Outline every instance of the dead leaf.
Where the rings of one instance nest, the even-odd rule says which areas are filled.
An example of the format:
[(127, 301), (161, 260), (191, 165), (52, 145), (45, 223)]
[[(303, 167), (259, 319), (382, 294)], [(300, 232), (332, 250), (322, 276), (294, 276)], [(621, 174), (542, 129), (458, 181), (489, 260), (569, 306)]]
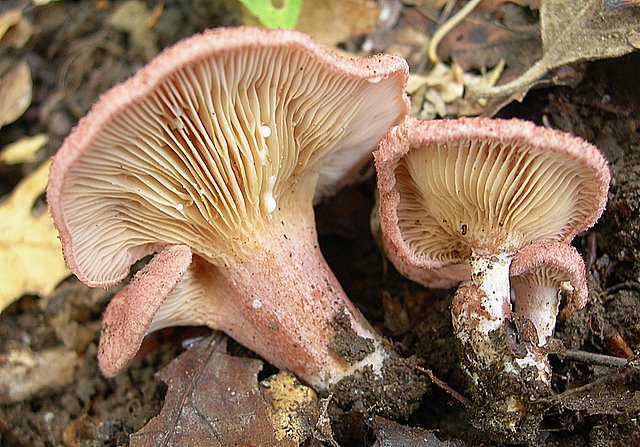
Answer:
[(75, 369), (79, 362), (79, 356), (72, 350), (61, 347), (35, 352), (26, 349), (12, 350), (7, 354), (0, 357), (0, 404), (14, 403), (22, 401), (43, 393), (54, 391), (59, 388), (68, 385), (72, 382)]
[(301, 14), (296, 29), (312, 35), (317, 41), (324, 45), (333, 46), (345, 41), (354, 36), (367, 34), (373, 30), (379, 14), (379, 10), (375, 0), (315, 0), (313, 1), (303, 1)]
[(634, 8), (609, 11), (603, 10), (601, 0), (587, 0), (576, 2), (561, 0), (543, 0), (540, 9), (540, 21), (543, 57), (517, 79), (510, 82), (492, 87), (477, 87), (469, 89), (468, 96), (472, 98), (483, 97), (511, 97), (521, 99), (533, 83), (552, 69), (568, 64), (583, 61), (617, 57), (631, 52), (635, 49), (628, 39), (630, 33), (640, 31), (640, 9)]
[(290, 439), (297, 445), (302, 443), (313, 434), (308, 421), (318, 419), (318, 406), (317, 395), (311, 388), (304, 386), (292, 375), (286, 372), (282, 372), (260, 383), (264, 389), (263, 393), (268, 399), (271, 406), (270, 411), (271, 424), (275, 431), (276, 436), (280, 441)]
[(40, 149), (48, 142), (48, 137), (44, 134), (39, 134), (34, 136), (21, 138), (17, 141), (6, 146), (0, 151), (0, 162), (7, 164), (31, 163), (37, 161), (36, 153)]
[(438, 52), (441, 56), (451, 58), (452, 62), (460, 66), (466, 73), (472, 70), (483, 71), (504, 61), (506, 67), (501, 78), (503, 83), (515, 78), (520, 75), (541, 57), (540, 33), (537, 24), (497, 23), (495, 18), (487, 19), (487, 13), (483, 13), (483, 8), (449, 32), (443, 39), (438, 48)]
[(32, 0), (32, 3), (36, 6), (43, 6), (53, 2), (60, 1), (62, 0)]
[(151, 29), (157, 20), (157, 10), (149, 11), (146, 4), (138, 0), (129, 0), (120, 4), (114, 12), (108, 18), (107, 23), (113, 28), (126, 33), (130, 36), (132, 45), (141, 50), (145, 59), (149, 60), (155, 56), (158, 52), (155, 33)]
[(466, 445), (458, 441), (442, 441), (438, 439), (432, 431), (405, 426), (378, 416), (374, 416), (373, 418), (369, 419), (368, 424), (372, 428), (377, 440), (373, 447), (462, 447)]
[(481, 8), (485, 10), (496, 10), (499, 6), (507, 3), (511, 3), (519, 6), (528, 8), (534, 10), (539, 9), (540, 5), (540, 0), (483, 0), (481, 5), (479, 5), (479, 9)]
[(63, 278), (69, 275), (62, 253), (57, 231), (48, 212), (44, 212), (37, 216), (32, 216), (32, 205), (45, 190), (50, 162), (46, 162), (20, 182), (10, 196), (0, 206), (0, 263), (3, 267), (0, 271), (0, 312), (21, 296), (28, 293), (49, 294)]
[(15, 64), (4, 63), (5, 72), (0, 67), (0, 128), (5, 125), (14, 121), (22, 115), (30, 105), (32, 96), (32, 81), (29, 67), (26, 61), (23, 60)]
[(484, 104), (483, 100), (476, 101), (463, 99), (464, 90), (477, 85), (494, 85), (504, 68), (504, 60), (485, 75), (477, 75), (466, 73), (458, 66), (441, 63), (436, 64), (427, 75), (410, 74), (406, 91), (411, 95), (412, 115), (416, 116), (421, 119), (432, 119), (438, 117), (472, 115), (481, 113), (484, 109)]
[(231, 446), (292, 446), (298, 446), (311, 432), (312, 425), (307, 425), (307, 418), (314, 414), (313, 408), (317, 408), (315, 393), (286, 375), (258, 384), (257, 375), (263, 364), (258, 360), (231, 356), (226, 353), (226, 341), (222, 335), (215, 335), (198, 344), (177, 358), (156, 376), (169, 386), (162, 411), (144, 427), (130, 437), (130, 446), (137, 447), (164, 445)]
[[(307, 33), (320, 43), (327, 46), (334, 46), (354, 36), (367, 34), (373, 30), (379, 14), (379, 10), (375, 0), (315, 0), (302, 2), (302, 9), (295, 29)], [(259, 26), (258, 20), (246, 10), (242, 20), (243, 24), (250, 26)]]
[(17, 9), (13, 9), (5, 12), (0, 17), (0, 48), (6, 47), (10, 47), (18, 49), (23, 47), (32, 35), (33, 27), (29, 21), (23, 16), (21, 11)]

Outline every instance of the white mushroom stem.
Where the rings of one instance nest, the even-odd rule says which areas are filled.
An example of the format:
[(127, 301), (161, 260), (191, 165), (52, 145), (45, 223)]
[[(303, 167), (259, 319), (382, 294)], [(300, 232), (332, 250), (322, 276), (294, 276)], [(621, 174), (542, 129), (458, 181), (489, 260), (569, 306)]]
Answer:
[[(502, 370), (506, 373), (517, 375), (526, 367), (534, 367), (537, 372), (537, 379), (547, 383), (550, 379), (550, 369), (547, 361), (539, 352), (528, 349), (523, 357), (516, 357), (512, 352), (512, 348), (509, 344), (509, 338), (513, 335), (503, 326), (511, 316), (509, 269), (512, 255), (505, 253), (491, 256), (479, 256), (475, 255), (470, 258), (471, 274), (472, 280), (460, 286), (453, 299), (452, 306), (452, 315), (454, 331), (461, 345), (465, 361), (465, 368), (475, 385), (483, 386), (483, 372)], [(499, 331), (503, 331), (503, 337), (499, 337)]]
[(530, 321), (536, 329), (538, 341), (538, 346), (544, 346), (549, 338), (553, 335), (560, 302), (560, 292), (559, 288), (560, 284), (541, 281), (537, 275), (529, 275), (512, 279), (512, 288), (516, 297), (515, 304), (515, 314), (523, 317)]
[(487, 334), (499, 328), (505, 320), (510, 317), (510, 293), (509, 270), (511, 260), (511, 256), (507, 254), (500, 254), (495, 256), (472, 256), (470, 259), (471, 272), (472, 280), (483, 293), (480, 305), (481, 312), (477, 314), (479, 324), (478, 328), (482, 333)]
[[(206, 325), (225, 332), (241, 344), (258, 353), (275, 366), (292, 372), (305, 382), (322, 392), (359, 369), (369, 367), (380, 376), (384, 361), (389, 355), (388, 347), (349, 300), (325, 261), (319, 249), (313, 220), (285, 216), (275, 211), (271, 220), (265, 220), (258, 239), (245, 241), (242, 252), (226, 258), (225, 265), (215, 265), (198, 258), (192, 267), (196, 271), (185, 276), (183, 284), (176, 288), (177, 294), (169, 296), (158, 312), (152, 325), (153, 329), (179, 324)], [(344, 340), (350, 349), (353, 345), (361, 345), (368, 348), (355, 358), (345, 359), (333, 348), (339, 325), (335, 322), (338, 315), (346, 315), (353, 330), (351, 337)], [(196, 295), (191, 294), (186, 303), (178, 303), (184, 295), (180, 290), (202, 290)], [(164, 308), (182, 307), (181, 311), (164, 312)], [(180, 321), (174, 321), (172, 315), (180, 315)]]

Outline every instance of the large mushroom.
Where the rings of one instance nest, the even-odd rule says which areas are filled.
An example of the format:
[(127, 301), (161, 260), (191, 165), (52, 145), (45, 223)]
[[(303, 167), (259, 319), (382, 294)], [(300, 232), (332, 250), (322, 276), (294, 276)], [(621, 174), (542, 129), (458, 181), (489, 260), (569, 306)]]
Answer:
[(565, 244), (596, 222), (604, 208), (610, 176), (605, 159), (594, 146), (576, 137), (519, 120), (498, 120), (475, 118), (433, 121), (424, 121), (408, 118), (404, 123), (391, 129), (375, 153), (380, 199), (379, 219), (386, 253), (398, 270), (410, 279), (429, 287), (448, 287), (465, 280), (453, 297), (452, 318), (464, 368), (470, 379), (472, 389), (478, 391), (475, 401), (483, 408), (496, 405), (493, 399), (502, 399), (503, 407), (487, 418), (490, 430), (527, 432), (526, 410), (522, 409), (530, 399), (548, 390), (547, 366), (533, 346), (520, 343), (511, 323), (512, 316), (509, 271), (512, 258), (522, 248), (533, 243), (553, 241)]
[[(131, 79), (109, 91), (78, 124), (54, 158), (47, 195), (68, 265), (79, 279), (91, 286), (106, 287), (125, 279), (133, 262), (157, 252), (146, 268), (114, 299), (105, 315), (100, 352), (100, 367), (109, 377), (119, 372), (131, 359), (146, 332), (171, 324), (202, 324), (222, 330), (275, 365), (289, 370), (322, 391), (357, 371), (368, 369), (377, 377), (393, 352), (350, 302), (319, 251), (312, 203), (340, 188), (363, 165), (389, 127), (401, 121), (409, 107), (403, 91), (409, 71), (404, 59), (385, 55), (356, 60), (340, 57), (322, 48), (302, 33), (241, 28), (211, 31), (185, 40), (164, 51)], [(337, 329), (352, 335), (350, 341), (363, 347), (348, 356), (335, 337)]]

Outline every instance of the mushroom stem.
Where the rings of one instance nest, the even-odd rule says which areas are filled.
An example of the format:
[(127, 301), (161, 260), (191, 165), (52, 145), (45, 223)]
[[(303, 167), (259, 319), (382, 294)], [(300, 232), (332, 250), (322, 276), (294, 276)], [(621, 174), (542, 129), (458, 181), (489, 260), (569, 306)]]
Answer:
[(487, 256), (475, 255), (471, 256), (469, 262), (471, 269), (471, 281), (461, 285), (454, 296), (452, 303), (452, 319), (454, 331), (460, 344), (462, 354), (465, 361), (464, 368), (476, 386), (483, 381), (477, 374), (485, 369), (493, 369), (500, 358), (498, 348), (492, 334), (502, 328), (505, 321), (511, 317), (509, 276), (510, 256), (505, 254), (496, 256)]
[(510, 293), (509, 270), (512, 255), (508, 254), (500, 254), (498, 255), (485, 256), (473, 255), (470, 259), (471, 275), (472, 281), (483, 293), (481, 300), (480, 307), (482, 313), (478, 315), (479, 326), (479, 330), (486, 334), (499, 328), (505, 320), (510, 318), (511, 309), (510, 304)]
[[(279, 216), (277, 211), (265, 225), (259, 240), (246, 240), (243, 251), (227, 258), (224, 266), (201, 262), (199, 268), (209, 269), (210, 293), (205, 299), (216, 301), (199, 307), (208, 311), (190, 324), (203, 324), (225, 332), (241, 344), (258, 353), (275, 366), (293, 372), (303, 381), (322, 391), (358, 370), (368, 366), (379, 375), (384, 362), (389, 355), (389, 348), (350, 301), (326, 263), (319, 249), (313, 220)], [(339, 354), (341, 344), (361, 347), (352, 355)], [(349, 326), (347, 339), (340, 338), (345, 325)]]
[(520, 278), (516, 280), (512, 280), (512, 287), (516, 297), (514, 313), (529, 320), (535, 327), (537, 335), (537, 344), (540, 348), (545, 345), (548, 338), (552, 336), (555, 328), (557, 314), (559, 309), (560, 299), (557, 284), (545, 284), (538, 281), (536, 276), (532, 275), (525, 278)]
[(497, 255), (485, 256), (474, 255), (470, 257), (471, 281), (461, 285), (454, 296), (452, 304), (452, 315), (454, 331), (459, 341), (465, 362), (465, 370), (475, 385), (488, 386), (488, 375), (502, 372), (516, 376), (520, 375), (525, 368), (533, 367), (536, 373), (534, 378), (548, 385), (550, 378), (550, 367), (545, 357), (533, 346), (527, 343), (521, 346), (516, 346), (515, 330), (507, 322), (511, 317), (509, 269), (512, 255), (507, 253)]

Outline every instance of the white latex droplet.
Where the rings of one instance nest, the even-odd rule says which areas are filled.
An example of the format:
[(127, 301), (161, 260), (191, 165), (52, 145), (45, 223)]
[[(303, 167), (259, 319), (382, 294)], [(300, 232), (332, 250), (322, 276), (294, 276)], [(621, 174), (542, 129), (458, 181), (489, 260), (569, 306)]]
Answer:
[(272, 133), (272, 131), (270, 127), (266, 125), (262, 125), (260, 128), (260, 132), (263, 137), (266, 138), (270, 137)]
[(376, 77), (370, 78), (369, 77), (368, 82), (369, 82), (373, 84), (377, 84), (378, 83), (383, 79), (379, 76)]
[(183, 211), (184, 209), (184, 205), (180, 203), (178, 204), (176, 204), (175, 207), (177, 211)]
[(276, 176), (270, 176), (268, 180), (267, 186), (267, 190), (263, 196), (263, 201), (266, 212), (269, 214), (273, 213), (277, 209), (277, 204), (276, 200), (273, 195), (273, 188), (275, 184)]
[(258, 309), (262, 307), (262, 304), (260, 300), (258, 299), (254, 299), (252, 303), (252, 307), (255, 309)]

